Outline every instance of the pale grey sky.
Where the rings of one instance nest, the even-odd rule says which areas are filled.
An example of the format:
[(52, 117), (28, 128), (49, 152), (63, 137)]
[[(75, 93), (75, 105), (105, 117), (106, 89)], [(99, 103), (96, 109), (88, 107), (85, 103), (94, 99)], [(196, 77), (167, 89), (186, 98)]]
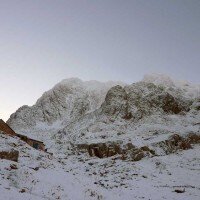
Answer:
[(0, 104), (0, 118), (7, 119), (11, 113), (24, 104), (32, 105), (41, 95), (44, 92), (63, 79), (71, 77), (78, 77), (83, 80), (89, 80), (93, 79), (102, 81), (113, 80), (118, 80), (130, 83), (141, 80), (144, 74), (155, 73), (162, 73), (167, 74), (177, 79), (185, 79), (195, 83), (200, 83), (200, 0), (194, 0), (77, 0), (0, 0), (0, 79), (1, 83)]

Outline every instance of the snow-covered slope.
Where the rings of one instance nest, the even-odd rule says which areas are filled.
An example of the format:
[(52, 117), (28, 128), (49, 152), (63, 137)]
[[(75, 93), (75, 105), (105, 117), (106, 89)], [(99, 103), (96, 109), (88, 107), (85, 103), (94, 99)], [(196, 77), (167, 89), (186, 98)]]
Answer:
[[(25, 106), (12, 115), (8, 121), (9, 125), (17, 132), (42, 140), (50, 152), (54, 153), (54, 159), (46, 163), (52, 162), (56, 166), (55, 170), (48, 167), (40, 172), (47, 175), (38, 180), (38, 175), (34, 177), (40, 186), (45, 181), (49, 181), (49, 174), (52, 173), (52, 183), (63, 189), (54, 189), (50, 186), (56, 198), (67, 199), (122, 199), (126, 200), (133, 199), (187, 199), (198, 200), (200, 195), (200, 187), (199, 183), (200, 173), (200, 157), (199, 153), (200, 135), (200, 86), (173, 80), (166, 76), (147, 75), (142, 81), (129, 85), (115, 82), (101, 83), (94, 81), (84, 82), (78, 79), (66, 79), (47, 92), (31, 107)], [(49, 192), (49, 185), (42, 190), (38, 190), (39, 198), (54, 198)], [(70, 187), (72, 191), (80, 190), (80, 197), (67, 196)], [(55, 177), (63, 177), (70, 180), (59, 180)], [(29, 182), (31, 188), (35, 191), (35, 186)], [(29, 187), (26, 193), (32, 193)], [(63, 186), (67, 181), (67, 187)], [(2, 189), (4, 195), (6, 190)], [(2, 143), (6, 147), (6, 142)], [(23, 151), (27, 153), (28, 149)]]
[[(9, 151), (14, 150), (20, 152), (18, 162), (14, 162), (9, 160), (0, 160), (0, 199), (11, 200), (40, 200), (45, 199), (52, 200), (59, 199), (68, 200), (66, 199), (75, 200), (73, 199), (80, 200), (86, 199), (91, 200), (98, 197), (101, 192), (95, 185), (91, 187), (84, 183), (73, 173), (67, 173), (64, 165), (56, 158), (52, 156), (47, 153), (40, 151), (34, 149), (22, 141), (15, 137), (11, 137), (0, 132), (0, 147), (4, 147), (3, 150)], [(67, 167), (72, 168), (71, 163)], [(87, 181), (87, 177), (85, 177), (85, 181)], [(95, 191), (94, 195), (90, 195)]]
[(137, 162), (117, 160), (109, 158), (100, 159), (95, 157), (90, 157), (86, 154), (79, 154), (75, 153), (70, 156), (63, 155), (63, 157), (52, 157), (45, 153), (33, 149), (17, 138), (14, 138), (0, 134), (0, 145), (8, 148), (20, 151), (18, 163), (7, 160), (0, 160), (0, 191), (2, 199), (11, 200), (19, 200), (23, 199), (36, 200), (40, 200), (47, 199), (52, 200), (56, 199), (69, 200), (108, 200), (112, 199), (118, 200), (125, 199), (123, 200), (142, 199), (159, 200), (163, 199), (186, 200), (190, 199), (194, 200), (198, 200), (200, 195), (200, 175), (199, 170), (200, 156), (199, 158), (200, 145), (194, 145), (191, 149), (163, 156), (148, 158)]

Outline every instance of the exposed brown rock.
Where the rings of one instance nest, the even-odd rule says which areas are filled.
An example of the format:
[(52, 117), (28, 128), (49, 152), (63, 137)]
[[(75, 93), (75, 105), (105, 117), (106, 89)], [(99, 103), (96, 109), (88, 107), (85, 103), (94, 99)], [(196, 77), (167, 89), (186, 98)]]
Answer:
[(8, 134), (11, 135), (15, 136), (16, 134), (14, 130), (12, 130), (12, 128), (5, 123), (1, 118), (0, 121), (0, 130), (3, 131), (3, 132)]
[(153, 144), (154, 147), (158, 147), (163, 150), (164, 154), (168, 154), (173, 153), (179, 150), (185, 150), (193, 148), (191, 144), (195, 144), (200, 143), (200, 135), (199, 135), (192, 133), (184, 137), (183, 137), (177, 134), (175, 134), (169, 137), (169, 139)]
[(200, 143), (200, 135), (194, 134), (196, 133), (190, 133), (187, 138), (188, 138), (190, 144), (196, 144)]
[(162, 102), (163, 100), (163, 105), (162, 107), (164, 111), (168, 113), (172, 113), (177, 114), (184, 111), (188, 111), (188, 109), (178, 103), (178, 102), (173, 96), (168, 93), (164, 96), (163, 97)]
[(132, 157), (133, 161), (138, 161), (145, 157), (145, 155), (143, 151), (142, 150), (138, 150), (134, 155), (133, 153), (133, 159)]
[(89, 147), (89, 152), (90, 156), (96, 156), (100, 158), (102, 158), (107, 157), (107, 156), (109, 152), (109, 148), (106, 144), (102, 143), (97, 143), (99, 144), (90, 144)]
[(77, 147), (80, 152), (88, 152), (90, 156), (95, 156), (100, 158), (104, 158), (109, 157), (116, 155), (117, 154), (122, 156), (118, 157), (123, 160), (127, 160), (138, 161), (142, 159), (142, 158), (146, 156), (154, 153), (155, 152), (147, 147), (138, 148), (131, 143), (128, 143), (122, 147), (120, 144), (112, 142), (113, 143), (105, 143), (87, 144), (78, 144)]
[(143, 146), (142, 148), (141, 146), (141, 150), (148, 152), (149, 152), (153, 155), (155, 155), (155, 151), (151, 149), (147, 146)]
[(169, 139), (165, 141), (167, 146), (169, 146), (169, 148), (170, 148), (172, 152), (177, 150), (180, 149), (184, 150), (189, 149), (191, 149), (192, 148), (190, 143), (189, 142), (189, 141), (177, 134), (174, 134), (176, 135), (171, 135), (173, 136), (169, 137)]
[(27, 191), (24, 189), (22, 189), (18, 192), (23, 193)]
[[(135, 146), (131, 143), (128, 143), (124, 145), (121, 145), (120, 142), (108, 142), (106, 143), (84, 144), (79, 144), (77, 145), (77, 149), (81, 152), (88, 152), (91, 157), (94, 156), (101, 158), (111, 157), (117, 154), (121, 156), (113, 158), (115, 159), (130, 160), (134, 161), (138, 161), (145, 157), (150, 156), (157, 156), (156, 151), (151, 149), (147, 146), (144, 146), (139, 148)], [(173, 153), (179, 150), (185, 150), (190, 149), (192, 148), (191, 144), (195, 144), (200, 143), (200, 135), (199, 135), (192, 133), (187, 136), (188, 137), (183, 137), (177, 134), (175, 134), (169, 137), (169, 139), (153, 144), (152, 146), (163, 150), (165, 156), (167, 154)], [(163, 153), (160, 154), (163, 155)]]
[(77, 144), (77, 146), (78, 150), (82, 152), (83, 153), (88, 151), (89, 149), (89, 145), (87, 144)]
[(17, 151), (9, 151), (11, 152), (7, 151), (3, 151), (1, 152), (0, 153), (0, 159), (5, 159), (13, 161), (18, 162), (19, 152)]

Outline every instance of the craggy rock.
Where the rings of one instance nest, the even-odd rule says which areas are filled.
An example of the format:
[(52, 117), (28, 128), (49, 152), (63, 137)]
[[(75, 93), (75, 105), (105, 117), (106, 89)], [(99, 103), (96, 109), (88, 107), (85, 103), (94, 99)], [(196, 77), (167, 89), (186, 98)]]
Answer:
[(100, 158), (109, 157), (113, 156), (114, 155), (119, 154), (121, 153), (121, 149), (119, 145), (115, 144), (97, 143), (99, 144), (90, 144), (89, 147), (88, 152), (90, 156), (96, 156)]
[(176, 134), (174, 135), (173, 135), (170, 137), (169, 138), (166, 142), (171, 149), (177, 151), (175, 150), (180, 149), (184, 150), (192, 148), (191, 145), (188, 140), (184, 138), (177, 134)]
[(179, 150), (185, 150), (190, 149), (193, 147), (191, 146), (192, 142), (190, 141), (194, 141), (191, 139), (197, 137), (192, 135), (190, 140), (189, 137), (187, 137), (185, 138), (177, 134), (173, 134), (175, 135), (170, 136), (168, 140), (163, 141), (153, 144), (152, 146), (161, 150), (162, 152), (156, 154), (160, 155), (164, 155), (168, 154), (173, 153)]
[(190, 144), (199, 144), (200, 142), (200, 135), (198, 135), (194, 133), (189, 133), (191, 134), (188, 134), (187, 138)]
[(192, 111), (193, 110), (200, 111), (200, 97), (197, 97), (191, 106)]
[(79, 152), (86, 153), (87, 151), (91, 157), (95, 156), (99, 158), (103, 158), (110, 157), (118, 154), (120, 159), (125, 160), (138, 161), (145, 157), (154, 156), (164, 155), (168, 154), (173, 153), (179, 150), (185, 150), (190, 149), (192, 148), (191, 144), (195, 144), (200, 143), (200, 135), (194, 134), (195, 133), (190, 133), (187, 137), (183, 137), (177, 134), (175, 134), (171, 136), (166, 140), (156, 143), (152, 144), (152, 148), (145, 146), (139, 148), (130, 143), (123, 145), (119, 142), (96, 143), (94, 144), (77, 144), (76, 146)]
[(171, 95), (168, 93), (166, 93), (163, 97), (162, 101), (163, 105), (161, 106), (163, 110), (167, 113), (172, 113), (177, 114), (184, 111), (188, 111), (188, 108), (183, 107), (185, 106), (180, 105), (178, 101)]
[(97, 143), (95, 144), (79, 144), (75, 145), (77, 146), (78, 151), (83, 152), (88, 152), (90, 156), (96, 156), (100, 158), (108, 157), (112, 156), (116, 154), (121, 154), (121, 147), (117, 144), (112, 143), (112, 144), (101, 143)]
[(119, 145), (121, 144), (117, 143), (111, 142), (113, 143), (105, 143), (87, 144), (79, 144), (77, 145), (77, 149), (81, 152), (88, 152), (91, 157), (94, 156), (101, 158), (104, 158), (113, 156), (117, 154), (121, 156), (119, 158), (123, 160), (127, 160), (138, 161), (147, 156), (152, 155), (153, 155), (154, 152), (147, 147), (144, 147), (138, 148), (131, 143), (128, 143), (124, 145)]
[(4, 151), (0, 152), (0, 159), (5, 159), (13, 161), (18, 162), (19, 152), (14, 150), (12, 151)]
[(124, 88), (118, 85), (110, 89), (107, 94), (104, 102), (101, 107), (102, 108), (102, 112), (108, 116), (113, 118), (120, 117), (127, 120), (132, 118), (136, 120), (140, 119), (145, 116), (149, 115), (155, 112), (160, 111), (167, 113), (176, 114), (189, 111), (189, 106), (186, 102), (179, 99), (174, 96), (161, 87), (157, 86), (152, 83), (138, 82)]
[(162, 112), (174, 114), (178, 114), (182, 112), (189, 111), (189, 104), (185, 102), (187, 101), (185, 100), (181, 100), (177, 98), (165, 90), (167, 89), (162, 87), (157, 86), (152, 83), (139, 82), (125, 87), (125, 88), (127, 95), (127, 99), (129, 111), (131, 114), (135, 119), (139, 119), (145, 116), (147, 116), (158, 111), (162, 111)]
[(88, 81), (84, 82), (77, 78), (70, 78), (62, 81), (56, 85), (50, 90), (44, 93), (37, 101), (35, 105), (31, 106), (23, 106), (16, 111), (16, 112), (12, 114), (7, 122), (10, 126), (19, 129), (34, 127), (38, 122), (47, 124), (49, 125), (53, 123), (58, 120), (60, 120), (67, 125), (71, 122), (84, 115), (88, 112), (100, 107), (104, 100), (107, 93), (110, 88), (121, 83), (115, 82), (102, 83), (97, 81)]
[(143, 151), (139, 150), (137, 153), (133, 154), (132, 160), (134, 161), (138, 161), (145, 157), (145, 155)]
[(124, 88), (118, 85), (116, 86), (111, 88), (108, 92), (106, 96), (105, 101), (102, 105), (102, 112), (109, 116), (115, 117), (119, 116), (125, 119), (130, 119), (132, 116), (130, 112), (128, 110), (127, 94)]
[(87, 144), (77, 144), (77, 149), (81, 152), (83, 153), (88, 151), (89, 149), (89, 145)]
[(1, 134), (7, 134), (15, 136), (16, 134), (2, 119), (0, 119), (0, 128)]

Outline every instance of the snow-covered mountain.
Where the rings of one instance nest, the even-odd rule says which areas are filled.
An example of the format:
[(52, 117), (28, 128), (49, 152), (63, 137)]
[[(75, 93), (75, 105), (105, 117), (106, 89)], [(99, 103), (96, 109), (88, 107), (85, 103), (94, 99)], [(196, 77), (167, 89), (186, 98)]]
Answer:
[(8, 122), (11, 126), (17, 129), (22, 128), (29, 128), (41, 124), (52, 126), (55, 122), (61, 125), (66, 125), (87, 113), (92, 111), (100, 107), (103, 101), (108, 90), (115, 85), (119, 84), (124, 86), (124, 83), (116, 82), (111, 81), (106, 83), (102, 83), (97, 81), (88, 81), (84, 82), (77, 78), (71, 78), (62, 81), (56, 85), (50, 90), (44, 93), (41, 98), (39, 98), (35, 105), (31, 106), (23, 106), (17, 110), (14, 114), (12, 114)]
[[(199, 164), (200, 158), (198, 153), (200, 141), (200, 86), (183, 81), (175, 81), (165, 75), (146, 75), (142, 81), (130, 85), (119, 82), (112, 82), (102, 83), (95, 81), (88, 81), (84, 82), (76, 78), (64, 80), (48, 91), (43, 94), (33, 106), (23, 106), (13, 113), (7, 123), (17, 132), (43, 141), (50, 152), (55, 154), (50, 162), (45, 157), (47, 163), (52, 162), (61, 175), (70, 177), (69, 188), (74, 184), (75, 190), (81, 188), (81, 195), (75, 199), (142, 199), (199, 199), (200, 194), (199, 173), (200, 168)], [(48, 198), (73, 199), (73, 195), (67, 196), (68, 189), (64, 185), (66, 181), (51, 180), (55, 181), (56, 189), (52, 185), (38, 191), (38, 199)], [(43, 183), (43, 179), (37, 179), (38, 184), (31, 184), (29, 178), (19, 181), (22, 186), (24, 181), (29, 181), (30, 185), (25, 191), (34, 197), (37, 186)], [(23, 164), (24, 158), (20, 157), (20, 169), (24, 172), (26, 166)], [(47, 167), (43, 173), (56, 173)], [(51, 197), (50, 190), (54, 190), (55, 195)], [(21, 151), (16, 144), (16, 150)], [(10, 141), (9, 137), (4, 141)], [(45, 175), (44, 180), (49, 179)], [(23, 150), (26, 154), (28, 150)]]
[(32, 129), (36, 128), (41, 129), (50, 129), (54, 128), (58, 129), (69, 125), (83, 117), (84, 119), (89, 113), (96, 112), (100, 109), (104, 109), (102, 112), (109, 114), (113, 117), (117, 115), (118, 111), (114, 114), (112, 109), (118, 110), (117, 106), (122, 107), (120, 111), (124, 118), (139, 119), (145, 116), (158, 111), (162, 112), (162, 111), (176, 114), (182, 111), (187, 111), (196, 97), (200, 96), (200, 86), (194, 86), (189, 83), (171, 80), (169, 77), (162, 75), (146, 75), (142, 81), (140, 82), (129, 85), (119, 82), (111, 82), (103, 83), (95, 81), (88, 81), (84, 82), (77, 78), (74, 78), (63, 80), (50, 90), (44, 93), (33, 106), (23, 106), (11, 115), (7, 123), (17, 131), (22, 131), (28, 129)]

